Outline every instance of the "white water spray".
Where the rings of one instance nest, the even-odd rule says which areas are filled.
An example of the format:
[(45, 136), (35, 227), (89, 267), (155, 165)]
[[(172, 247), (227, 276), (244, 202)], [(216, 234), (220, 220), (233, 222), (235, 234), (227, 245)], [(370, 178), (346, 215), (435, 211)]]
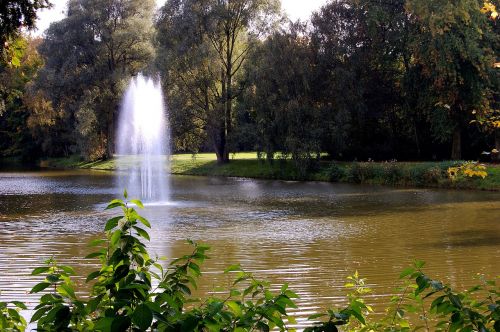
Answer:
[(168, 176), (170, 169), (169, 127), (166, 115), (161, 87), (159, 83), (155, 82), (150, 78), (140, 75), (132, 79), (127, 89), (122, 102), (119, 118), (117, 136), (117, 163), (120, 173), (118, 183), (121, 189), (126, 188), (130, 196), (138, 197), (147, 202), (165, 202), (169, 200), (169, 181)]

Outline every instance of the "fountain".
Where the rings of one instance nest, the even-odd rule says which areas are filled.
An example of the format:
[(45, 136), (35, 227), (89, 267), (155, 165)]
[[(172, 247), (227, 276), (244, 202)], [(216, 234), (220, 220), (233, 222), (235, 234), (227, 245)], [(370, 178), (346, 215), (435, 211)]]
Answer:
[(116, 145), (117, 151), (117, 165), (119, 170), (118, 183), (121, 189), (126, 188), (130, 196), (139, 197), (146, 202), (156, 203), (169, 201), (169, 182), (168, 175), (170, 170), (169, 127), (163, 100), (163, 96), (160, 84), (140, 74), (132, 79), (123, 98), (119, 116)]

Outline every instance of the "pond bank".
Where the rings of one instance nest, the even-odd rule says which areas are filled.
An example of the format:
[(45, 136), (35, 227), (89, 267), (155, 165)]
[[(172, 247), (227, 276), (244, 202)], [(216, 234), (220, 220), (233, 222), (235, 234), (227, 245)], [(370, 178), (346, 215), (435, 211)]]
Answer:
[[(222, 165), (217, 164), (214, 154), (202, 154), (194, 155), (180, 154), (172, 156), (171, 169), (172, 174), (183, 175), (241, 177), (263, 179), (313, 181), (354, 183), (399, 186), (485, 190), (500, 191), (500, 165), (489, 164), (485, 167), (488, 175), (485, 179), (478, 177), (470, 178), (461, 175), (452, 180), (448, 174), (448, 169), (461, 163), (452, 161), (436, 162), (351, 162), (321, 161), (315, 169), (307, 172), (301, 172), (291, 160), (275, 160), (272, 165), (265, 161), (257, 159), (255, 153), (242, 153), (234, 154), (230, 163)], [(64, 168), (75, 168), (101, 170), (116, 170), (115, 160), (107, 160), (92, 162), (84, 162), (75, 157), (50, 159), (41, 162), (41, 167)]]

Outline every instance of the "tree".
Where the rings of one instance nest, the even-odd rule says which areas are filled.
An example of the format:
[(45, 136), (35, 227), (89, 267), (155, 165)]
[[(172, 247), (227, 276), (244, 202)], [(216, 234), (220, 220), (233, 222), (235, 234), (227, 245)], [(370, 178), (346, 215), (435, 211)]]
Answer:
[[(414, 35), (410, 46), (414, 60), (414, 65), (419, 67), (423, 77), (429, 81), (426, 92), (421, 95), (428, 99), (427, 104), (434, 109), (433, 113), (440, 112), (446, 116), (446, 122), (449, 126), (452, 143), (451, 159), (462, 159), (462, 132), (467, 124), (472, 118), (473, 111), (480, 109), (488, 103), (491, 72), (496, 58), (492, 49), (493, 41), (499, 37), (493, 34), (487, 18), (481, 11), (483, 5), (482, 1), (474, 0), (461, 0), (452, 2), (445, 0), (430, 1), (420, 0), (407, 0), (407, 8), (413, 21), (418, 27), (418, 33)], [(443, 126), (439, 129), (443, 133)]]
[(405, 65), (410, 57), (406, 50), (409, 25), (403, 0), (394, 0), (378, 2), (364, 0), (358, 1), (342, 0), (330, 2), (312, 17), (311, 43), (316, 55), (314, 82), (315, 100), (321, 105), (325, 130), (323, 149), (333, 157), (342, 158), (384, 158), (391, 159), (399, 155), (408, 155), (402, 144), (408, 146), (412, 121), (408, 123), (401, 120), (405, 108), (402, 96), (401, 81), (406, 69)]
[[(235, 85), (239, 82), (236, 78), (242, 75), (242, 69), (252, 45), (252, 39), (264, 32), (268, 26), (274, 22), (272, 18), (277, 15), (279, 7), (279, 0), (206, 0), (200, 1), (184, 0), (175, 0), (167, 3), (162, 10), (158, 24), (160, 47), (165, 49), (167, 45), (179, 48), (173, 52), (184, 59), (180, 68), (174, 77), (170, 76), (172, 80), (179, 79), (183, 82), (177, 84), (199, 95), (198, 101), (200, 109), (204, 110), (204, 121), (215, 150), (218, 162), (223, 163), (229, 161), (229, 148), (228, 139), (231, 135), (233, 127), (233, 105), (241, 89)], [(186, 33), (185, 37), (189, 40), (196, 40), (198, 44), (191, 43), (187, 48), (186, 43), (176, 37), (176, 32), (172, 33), (171, 29), (177, 29)], [(191, 25), (182, 24), (178, 25), (172, 24), (171, 14), (175, 17), (184, 17)], [(203, 58), (186, 52), (193, 49), (202, 49)], [(201, 81), (201, 86), (191, 83), (197, 80)], [(204, 63), (204, 68), (200, 70), (200, 63)], [(191, 80), (187, 80), (186, 76), (191, 76)], [(193, 62), (192, 55), (197, 59)]]
[[(39, 50), (46, 60), (46, 65), (39, 78), (36, 88), (48, 96), (54, 108), (63, 114), (65, 124), (62, 128), (72, 145), (78, 143), (79, 149), (87, 159), (95, 159), (105, 157), (111, 157), (114, 151), (115, 119), (122, 93), (130, 77), (148, 68), (154, 54), (152, 43), (155, 2), (151, 0), (142, 1), (136, 0), (71, 0), (68, 5), (68, 17), (59, 22), (53, 23), (47, 31), (45, 39)], [(76, 135), (71, 131), (76, 128)], [(71, 153), (72, 148), (65, 153)]]
[(33, 29), (35, 26), (37, 15), (37, 10), (50, 7), (50, 2), (47, 0), (3, 0), (0, 4), (0, 52), (3, 62), (16, 66), (20, 65), (21, 52), (19, 47), (16, 43), (21, 28)]
[(323, 131), (319, 109), (315, 105), (311, 83), (312, 79), (314, 54), (310, 44), (305, 25), (299, 23), (291, 24), (287, 29), (283, 29), (272, 34), (252, 53), (247, 70), (250, 74), (248, 89), (244, 96), (247, 100), (247, 104), (251, 106), (256, 125), (258, 150), (265, 153), (270, 162), (277, 152), (285, 156), (291, 156), (299, 170), (304, 175), (319, 157), (321, 150), (321, 138)]
[(213, 124), (217, 114), (216, 110), (220, 99), (220, 94), (215, 73), (217, 72), (217, 57), (204, 33), (200, 12), (199, 1), (170, 0), (160, 10), (156, 24), (157, 32), (156, 38), (157, 44), (157, 52), (156, 65), (160, 73), (168, 105), (175, 151), (186, 151), (195, 153), (199, 151), (207, 138), (211, 141), (211, 146), (215, 146)]
[(27, 126), (29, 114), (24, 96), (31, 82), (37, 74), (43, 64), (42, 60), (36, 49), (41, 42), (41, 39), (31, 39), (21, 35), (16, 37), (18, 45), (20, 45), (19, 65), (0, 67), (0, 156), (20, 156), (24, 159), (29, 159), (35, 157), (36, 146), (33, 141)]

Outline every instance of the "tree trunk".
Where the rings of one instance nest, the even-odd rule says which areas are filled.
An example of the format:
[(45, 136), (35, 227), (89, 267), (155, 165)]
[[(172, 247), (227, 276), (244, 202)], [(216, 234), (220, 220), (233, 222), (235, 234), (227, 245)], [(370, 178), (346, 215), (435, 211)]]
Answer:
[(115, 133), (114, 112), (115, 111), (111, 111), (109, 116), (108, 119), (107, 138), (107, 142), (106, 159), (110, 159), (113, 158), (114, 153), (115, 149), (115, 136), (114, 138)]
[(457, 125), (454, 130), (453, 135), (452, 146), (451, 159), (454, 160), (460, 160), (462, 156), (461, 155), (461, 130), (459, 125)]
[(222, 164), (228, 162), (228, 158), (226, 158), (227, 143), (226, 136), (226, 102), (227, 92), (226, 77), (224, 69), (221, 69), (221, 81), (222, 85), (221, 89), (222, 101), (219, 106), (220, 108), (216, 113), (217, 118), (216, 133), (216, 144), (215, 151), (216, 149), (217, 163)]
[(218, 134), (218, 138), (216, 141), (215, 147), (215, 151), (217, 158), (217, 162), (218, 164), (222, 164), (226, 163), (225, 153), (226, 149), (226, 141), (225, 132), (222, 128), (222, 130), (219, 129)]
[[(233, 58), (232, 60), (231, 38), (230, 31), (226, 29), (226, 71), (225, 76), (226, 80), (225, 91), (225, 115), (224, 113), (226, 132), (225, 130), (226, 139), (231, 136), (232, 127), (232, 123), (231, 118), (232, 114), (232, 64)], [(224, 152), (224, 162), (229, 162), (229, 150), (226, 143), (226, 148)]]

